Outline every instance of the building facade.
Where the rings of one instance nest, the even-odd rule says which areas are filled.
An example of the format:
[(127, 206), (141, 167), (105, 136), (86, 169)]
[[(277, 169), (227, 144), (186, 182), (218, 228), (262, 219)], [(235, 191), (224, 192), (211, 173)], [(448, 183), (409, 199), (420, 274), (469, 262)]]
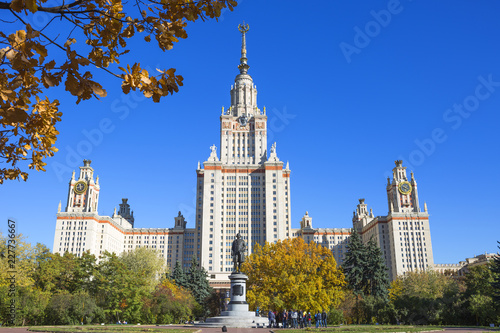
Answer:
[(486, 265), (496, 257), (496, 253), (484, 253), (471, 258), (467, 258), (459, 263), (449, 264), (434, 264), (434, 270), (439, 273), (447, 275), (457, 276), (458, 277), (463, 276), (469, 272), (470, 268), (482, 265)]
[(364, 199), (360, 199), (353, 216), (353, 226), (360, 234), (364, 243), (373, 238), (381, 249), (387, 267), (390, 280), (411, 271), (422, 271), (433, 269), (434, 265), (428, 213), (426, 203), (422, 212), (419, 205), (417, 184), (413, 172), (408, 180), (407, 173), (402, 161), (398, 160), (393, 171), (393, 177), (387, 179), (388, 214), (384, 216), (374, 216), (372, 210), (368, 211), (367, 206)]
[(290, 168), (277, 158), (276, 143), (272, 145), (269, 154), (267, 150), (267, 118), (265, 109), (259, 109), (257, 103), (257, 90), (252, 78), (248, 73), (249, 66), (246, 55), (246, 34), (248, 26), (239, 26), (242, 37), (241, 59), (238, 66), (239, 72), (230, 91), (231, 105), (227, 110), (222, 109), (220, 117), (220, 159), (217, 155), (217, 147), (213, 145), (208, 159), (197, 169), (196, 226), (197, 255), (201, 264), (205, 267), (211, 276), (215, 275), (217, 280), (225, 281), (232, 270), (231, 244), (239, 232), (246, 242), (250, 254), (255, 244), (263, 245), (267, 241), (276, 241), (290, 237)]
[[(100, 188), (98, 176), (94, 181), (94, 171), (89, 160), (85, 160), (77, 179), (74, 173), (69, 183), (67, 203), (63, 212), (59, 203), (53, 251), (59, 253), (69, 252), (79, 256), (86, 251), (99, 257), (104, 251), (119, 253), (141, 247), (159, 250), (171, 269), (178, 260), (187, 269), (193, 256), (208, 271), (213, 287), (227, 288), (229, 284), (228, 276), (232, 271), (231, 243), (239, 232), (247, 244), (248, 254), (252, 253), (254, 246), (300, 236), (307, 242), (316, 242), (330, 249), (339, 265), (343, 263), (350, 235), (350, 228), (313, 228), (311, 216), (306, 212), (300, 223), (300, 229), (291, 229), (290, 168), (277, 157), (276, 142), (272, 144), (268, 153), (266, 109), (257, 107), (257, 90), (250, 75), (246, 54), (246, 33), (249, 27), (240, 25), (239, 29), (242, 34), (242, 45), (239, 72), (230, 90), (230, 106), (220, 113), (220, 149), (213, 145), (208, 159), (196, 168), (196, 210), (194, 228), (187, 228), (187, 223), (180, 211), (174, 219), (174, 228), (134, 228), (134, 216), (127, 199), (122, 199), (119, 210), (114, 212), (112, 216), (99, 216), (98, 209)], [(406, 177), (406, 170), (401, 161), (397, 161), (392, 181), (388, 180), (387, 190), (389, 209), (388, 215), (375, 217), (372, 212), (368, 213), (364, 199), (360, 200), (352, 221), (354, 226), (361, 234), (365, 242), (374, 236), (384, 255), (391, 279), (407, 271), (422, 270), (432, 267), (433, 261), (427, 209), (421, 212), (419, 207), (416, 181), (412, 174), (410, 182)]]

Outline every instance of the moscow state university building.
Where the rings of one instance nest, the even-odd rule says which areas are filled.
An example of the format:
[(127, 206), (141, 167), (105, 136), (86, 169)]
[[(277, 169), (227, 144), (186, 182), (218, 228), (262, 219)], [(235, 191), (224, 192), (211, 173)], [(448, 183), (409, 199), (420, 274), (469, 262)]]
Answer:
[[(312, 218), (306, 213), (300, 221), (300, 228), (293, 229), (291, 223), (290, 168), (277, 157), (276, 142), (268, 145), (266, 108), (260, 109), (257, 104), (257, 90), (252, 78), (248, 73), (249, 67), (246, 55), (246, 26), (239, 26), (242, 33), (242, 45), (239, 72), (230, 91), (231, 106), (220, 113), (220, 145), (210, 147), (210, 157), (196, 168), (196, 203), (194, 228), (187, 228), (187, 222), (180, 211), (174, 218), (174, 228), (134, 228), (135, 219), (127, 199), (122, 199), (119, 210), (115, 210), (112, 216), (102, 216), (98, 214), (98, 203), (100, 191), (99, 177), (94, 178), (94, 171), (89, 160), (85, 160), (77, 176), (73, 175), (70, 181), (66, 207), (64, 211), (59, 204), (54, 241), (53, 252), (62, 254), (67, 251), (79, 256), (87, 250), (98, 257), (105, 251), (119, 253), (141, 247), (156, 249), (161, 253), (171, 270), (178, 260), (184, 268), (189, 267), (192, 257), (196, 256), (199, 262), (208, 272), (211, 283), (215, 288), (227, 288), (229, 284), (228, 276), (232, 271), (231, 245), (238, 232), (246, 242), (249, 255), (253, 250), (253, 246), (301, 236), (306, 242), (315, 242), (330, 248), (338, 264), (343, 264), (351, 230), (347, 228), (312, 228)], [(388, 180), (387, 190), (389, 209), (388, 216), (374, 216), (361, 198), (354, 215), (352, 224), (362, 235), (364, 242), (373, 237), (381, 248), (391, 280), (407, 271), (425, 270), (433, 267), (432, 252), (427, 210), (420, 211), (415, 180), (412, 174), (410, 181), (406, 177), (406, 169), (398, 160), (393, 178)]]

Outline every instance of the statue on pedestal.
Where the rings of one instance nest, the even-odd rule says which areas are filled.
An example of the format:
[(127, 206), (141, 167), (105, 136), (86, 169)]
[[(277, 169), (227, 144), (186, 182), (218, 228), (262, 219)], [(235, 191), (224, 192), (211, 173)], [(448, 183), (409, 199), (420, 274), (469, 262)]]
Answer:
[(247, 249), (245, 241), (242, 239), (240, 233), (238, 233), (235, 240), (233, 241), (232, 245), (231, 254), (233, 257), (234, 268), (233, 269), (234, 272), (240, 272), (241, 264), (245, 262), (245, 254)]

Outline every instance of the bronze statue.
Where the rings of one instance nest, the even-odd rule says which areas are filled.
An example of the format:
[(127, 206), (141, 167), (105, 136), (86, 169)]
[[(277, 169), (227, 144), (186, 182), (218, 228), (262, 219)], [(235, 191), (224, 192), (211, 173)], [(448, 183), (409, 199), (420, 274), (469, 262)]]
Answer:
[(241, 264), (245, 262), (245, 253), (247, 249), (245, 241), (242, 239), (240, 233), (238, 233), (235, 240), (234, 240), (232, 244), (231, 255), (233, 256), (233, 260), (234, 266), (233, 271), (238, 272), (240, 272)]

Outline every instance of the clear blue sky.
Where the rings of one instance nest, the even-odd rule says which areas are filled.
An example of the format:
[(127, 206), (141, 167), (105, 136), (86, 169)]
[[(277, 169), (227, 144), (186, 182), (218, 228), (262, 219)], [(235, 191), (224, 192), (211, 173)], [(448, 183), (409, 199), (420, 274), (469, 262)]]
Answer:
[[(128, 198), (135, 213), (137, 227), (173, 227), (174, 218), (181, 209), (190, 227), (194, 227), (195, 167), (208, 158), (211, 144), (219, 145), (219, 117), (222, 106), (229, 107), (229, 89), (237, 73), (241, 38), (236, 26), (244, 20), (251, 25), (247, 38), (249, 70), (258, 89), (258, 105), (267, 107), (271, 130), (269, 145), (276, 140), (278, 157), (291, 163), (292, 226), (297, 227), (306, 209), (313, 218), (313, 227), (351, 227), (352, 211), (362, 197), (378, 216), (387, 214), (386, 179), (396, 159), (402, 159), (417, 178), (421, 205), (428, 203), (435, 263), (452, 263), (485, 252), (496, 252), (496, 241), (500, 239), (499, 203), (500, 83), (500, 2), (496, 1), (346, 1), (284, 1), (243, 0), (234, 12), (225, 11), (219, 22), (198, 22), (187, 27), (189, 38), (181, 41), (170, 51), (162, 53), (151, 44), (136, 42), (135, 48), (124, 61), (138, 61), (151, 68), (177, 68), (185, 83), (178, 93), (157, 104), (139, 97), (122, 95), (119, 80), (101, 73), (97, 76), (104, 82), (109, 96), (99, 101), (83, 102), (79, 105), (61, 90), (57, 94), (64, 114), (57, 145), (61, 150), (48, 161), (47, 173), (31, 173), (28, 182), (7, 181), (0, 189), (0, 230), (5, 234), (8, 217), (17, 219), (19, 230), (32, 242), (40, 242), (52, 247), (58, 201), (65, 206), (71, 170), (77, 170), (83, 158), (90, 159), (101, 184), (99, 211), (100, 215), (110, 215), (123, 198)], [(90, 144), (84, 133), (98, 129), (102, 121), (111, 123), (112, 130)]]

